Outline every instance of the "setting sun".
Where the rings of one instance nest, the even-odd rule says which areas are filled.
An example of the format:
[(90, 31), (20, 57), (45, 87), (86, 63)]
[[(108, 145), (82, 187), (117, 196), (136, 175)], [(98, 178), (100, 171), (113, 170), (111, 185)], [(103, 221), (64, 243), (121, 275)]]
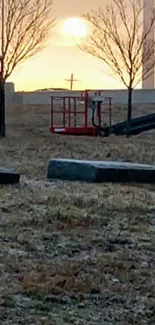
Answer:
[(62, 23), (62, 32), (65, 36), (66, 35), (74, 37), (85, 37), (87, 34), (87, 28), (86, 24), (83, 19), (75, 17), (65, 19)]

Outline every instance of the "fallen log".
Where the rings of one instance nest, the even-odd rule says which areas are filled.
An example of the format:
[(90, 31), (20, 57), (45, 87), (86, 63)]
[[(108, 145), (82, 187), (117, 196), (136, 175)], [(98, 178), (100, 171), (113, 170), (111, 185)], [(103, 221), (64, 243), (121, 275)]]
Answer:
[(50, 159), (48, 165), (47, 174), (47, 178), (51, 180), (56, 179), (72, 181), (80, 181), (98, 183), (106, 182), (129, 183), (155, 183), (155, 166), (141, 164), (120, 162), (102, 161), (74, 160), (76, 159)]

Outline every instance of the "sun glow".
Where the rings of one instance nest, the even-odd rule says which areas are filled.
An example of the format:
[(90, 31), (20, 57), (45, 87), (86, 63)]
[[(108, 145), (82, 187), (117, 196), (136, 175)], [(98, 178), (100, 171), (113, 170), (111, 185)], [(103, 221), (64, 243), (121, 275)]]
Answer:
[(66, 19), (62, 22), (61, 31), (62, 29), (62, 34), (68, 36), (82, 38), (86, 36), (87, 36), (88, 32), (87, 31), (87, 27), (85, 21), (81, 18), (75, 17), (71, 17)]

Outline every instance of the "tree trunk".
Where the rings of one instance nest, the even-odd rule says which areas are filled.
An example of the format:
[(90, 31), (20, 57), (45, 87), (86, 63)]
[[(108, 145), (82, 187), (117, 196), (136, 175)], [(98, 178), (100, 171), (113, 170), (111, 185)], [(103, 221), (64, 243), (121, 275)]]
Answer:
[(131, 136), (130, 135), (131, 130), (131, 126), (132, 110), (132, 100), (133, 88), (129, 87), (128, 90), (128, 104), (127, 119), (127, 137)]
[(5, 137), (6, 135), (5, 117), (5, 81), (6, 80), (2, 79), (0, 81), (0, 135), (1, 137)]

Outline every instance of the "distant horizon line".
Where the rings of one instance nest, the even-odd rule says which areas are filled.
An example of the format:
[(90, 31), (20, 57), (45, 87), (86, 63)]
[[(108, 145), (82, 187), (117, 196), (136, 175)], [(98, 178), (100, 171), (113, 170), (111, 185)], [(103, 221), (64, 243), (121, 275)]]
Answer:
[[(117, 88), (109, 89), (97, 88), (81, 89), (77, 89), (73, 90), (66, 88), (46, 88), (44, 89), (27, 90), (19, 90), (14, 92), (19, 93), (31, 93), (38, 92), (59, 91), (77, 92), (92, 91), (127, 91), (127, 88)], [(148, 91), (155, 90), (155, 88), (146, 89), (140, 88), (136, 88), (132, 90), (135, 91), (145, 91), (143, 92)]]

